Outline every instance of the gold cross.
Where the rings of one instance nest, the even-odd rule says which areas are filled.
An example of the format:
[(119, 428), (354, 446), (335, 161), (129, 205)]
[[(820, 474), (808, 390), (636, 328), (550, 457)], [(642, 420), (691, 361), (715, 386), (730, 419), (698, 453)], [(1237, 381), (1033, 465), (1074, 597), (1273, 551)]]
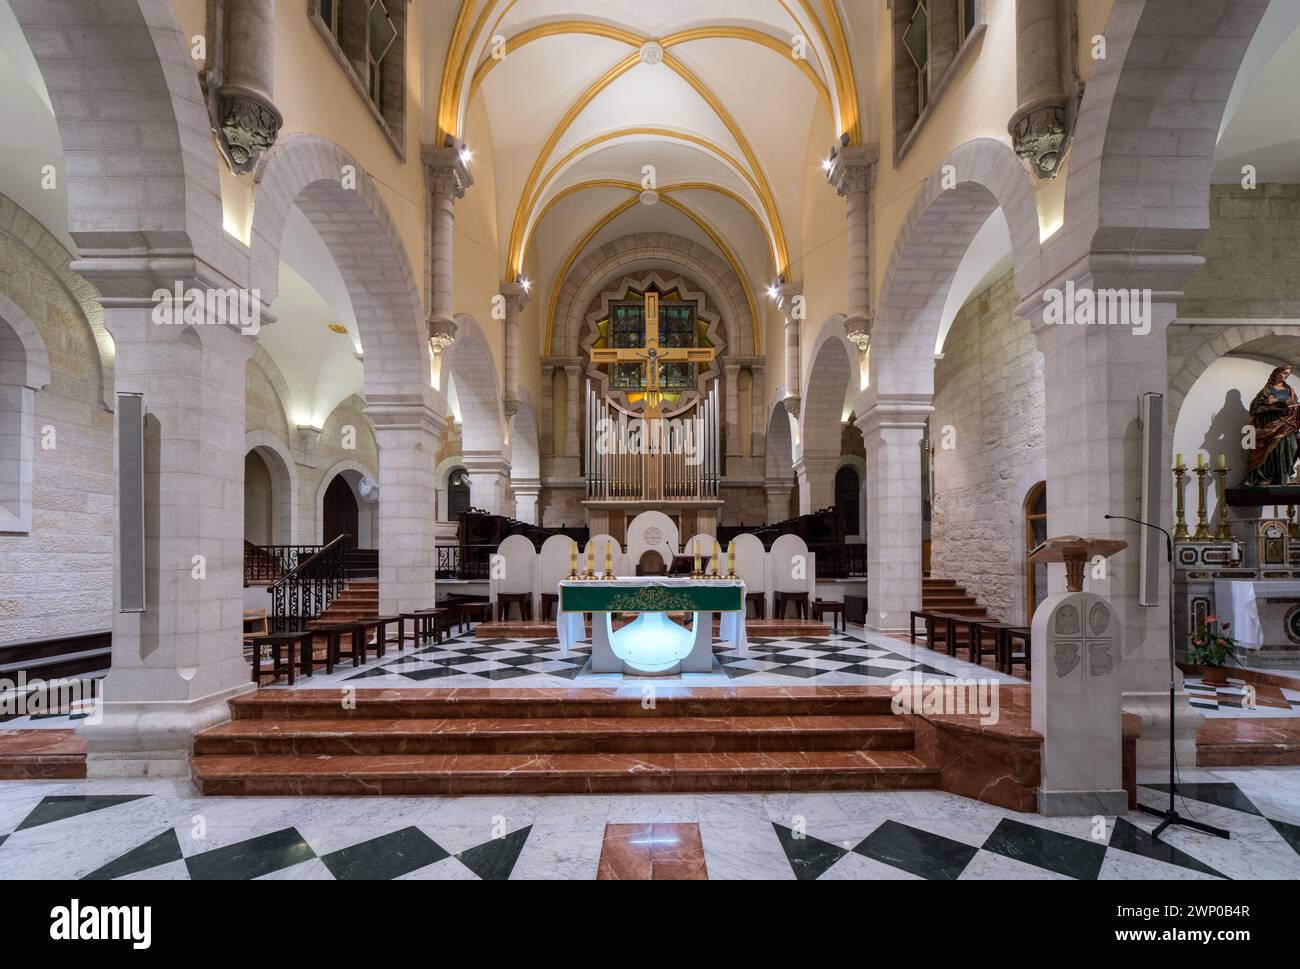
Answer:
[(660, 363), (670, 362), (711, 363), (715, 358), (715, 350), (710, 347), (664, 349), (660, 347), (659, 318), (660, 294), (648, 291), (645, 295), (645, 344), (643, 348), (625, 349), (591, 350), (592, 362), (597, 364), (638, 363), (646, 369), (646, 417), (658, 417), (662, 415), (662, 402), (663, 394), (660, 388)]

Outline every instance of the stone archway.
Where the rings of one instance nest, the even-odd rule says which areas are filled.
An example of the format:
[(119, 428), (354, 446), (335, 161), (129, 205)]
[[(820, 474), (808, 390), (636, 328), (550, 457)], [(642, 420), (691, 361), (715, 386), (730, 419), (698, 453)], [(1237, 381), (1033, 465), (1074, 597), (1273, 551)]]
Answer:
[(434, 598), (436, 491), (434, 470), (439, 438), (444, 425), (430, 379), (429, 354), (418, 287), (410, 260), (376, 184), (354, 158), (333, 143), (310, 134), (294, 134), (282, 139), (260, 159), (254, 176), (256, 192), (249, 265), (252, 283), (269, 305), (279, 292), (280, 248), (291, 205), (304, 213), (323, 240), (347, 288), (362, 341), (366, 408), (379, 448), (379, 532), (381, 610), (390, 613), (425, 607)]
[(45, 345), (35, 325), (12, 300), (0, 292), (0, 533), (17, 534), (28, 533), (32, 527), (32, 502), (35, 394), (50, 383), (50, 361)]
[(267, 544), (298, 544), (300, 540), (298, 514), (299, 493), (296, 466), (288, 446), (273, 434), (260, 430), (252, 430), (245, 433), (245, 446), (248, 451), (256, 454), (266, 464), (272, 484), (270, 540)]
[(1038, 214), (1033, 186), (1019, 159), (1005, 143), (991, 139), (977, 139), (955, 148), (923, 183), (893, 245), (878, 301), (870, 355), (868, 388), (858, 396), (855, 410), (871, 460), (866, 473), (869, 587), (867, 625), (883, 630), (905, 629), (912, 611), (921, 607), (923, 510), (916, 483), (922, 479), (921, 449), (926, 421), (933, 409), (934, 355), (944, 306), (957, 269), (974, 236), (996, 209), (1002, 208), (1010, 230), (1016, 290), (1023, 297), (1037, 290), (1042, 272)]
[(801, 514), (809, 514), (834, 505), (834, 475), (840, 461), (844, 407), (855, 368), (849, 354), (847, 341), (824, 332), (821, 340), (814, 345), (814, 351), (804, 383), (805, 391), (800, 412), (800, 440), (795, 443), (794, 469), (799, 478), (799, 508)]
[(793, 488), (793, 473), (792, 469), (794, 457), (793, 436), (791, 427), (792, 419), (783, 403), (778, 401), (769, 413), (767, 427), (767, 446), (764, 461), (764, 487), (767, 509), (767, 523), (773, 523), (787, 519), (791, 492)]
[(452, 379), (459, 404), (462, 441), (462, 462), (471, 475), (474, 506), (493, 514), (507, 514), (509, 510), (511, 469), (511, 448), (507, 442), (506, 421), (502, 404), (502, 385), (490, 346), (482, 329), (472, 316), (461, 315), (456, 318), (457, 334), (455, 343), (441, 355), (442, 376), (440, 386), (448, 386), (447, 375)]

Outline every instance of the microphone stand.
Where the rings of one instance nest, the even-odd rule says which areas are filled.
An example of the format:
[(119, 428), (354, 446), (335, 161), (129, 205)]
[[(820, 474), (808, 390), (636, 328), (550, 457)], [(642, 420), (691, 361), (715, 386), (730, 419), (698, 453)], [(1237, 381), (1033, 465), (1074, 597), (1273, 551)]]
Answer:
[(1170, 533), (1163, 527), (1128, 516), (1105, 514), (1105, 520), (1124, 520), (1161, 532), (1166, 540), (1167, 561), (1169, 570), (1169, 696), (1170, 721), (1169, 730), (1169, 805), (1166, 810), (1139, 804), (1138, 810), (1163, 819), (1153, 831), (1151, 836), (1158, 840), (1163, 832), (1172, 825), (1180, 825), (1214, 836), (1226, 839), (1230, 838), (1230, 832), (1180, 815), (1176, 807), (1177, 784), (1176, 779), (1175, 732), (1176, 712), (1175, 618), (1173, 539)]

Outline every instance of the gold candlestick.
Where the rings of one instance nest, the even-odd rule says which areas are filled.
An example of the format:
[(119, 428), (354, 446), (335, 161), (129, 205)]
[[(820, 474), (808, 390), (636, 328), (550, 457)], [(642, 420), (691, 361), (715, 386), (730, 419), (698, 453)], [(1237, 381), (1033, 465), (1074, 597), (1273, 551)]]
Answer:
[(1209, 470), (1205, 467), (1202, 458), (1198, 456), (1198, 466), (1195, 470), (1197, 477), (1198, 500), (1197, 517), (1197, 524), (1191, 539), (1198, 541), (1205, 541), (1212, 540), (1214, 536), (1208, 524), (1207, 515), (1207, 491)]
[(735, 546), (733, 541), (729, 543), (728, 552), (728, 566), (727, 579), (736, 579), (735, 566)]
[(1218, 495), (1219, 511), (1218, 515), (1219, 521), (1217, 529), (1214, 536), (1216, 540), (1233, 540), (1233, 534), (1229, 524), (1228, 509), (1226, 498), (1226, 480), (1228, 469), (1222, 462), (1213, 472), (1216, 478), (1216, 486)]
[(573, 543), (571, 551), (571, 567), (568, 579), (572, 581), (579, 579), (578, 569), (579, 549), (576, 540)]
[(713, 543), (713, 554), (710, 565), (709, 577), (713, 579), (720, 579), (720, 549), (716, 539)]
[(694, 557), (692, 578), (699, 579), (703, 577), (700, 548), (698, 538), (694, 540)]
[(589, 542), (587, 548), (587, 563), (584, 578), (588, 580), (593, 580), (596, 578), (595, 571), (595, 558), (594, 543)]
[(607, 580), (611, 580), (615, 578), (612, 567), (612, 544), (608, 540), (605, 545), (605, 567), (603, 579)]
[(1184, 482), (1187, 468), (1183, 465), (1180, 454), (1173, 470), (1175, 481), (1175, 497), (1176, 519), (1173, 535), (1174, 541), (1190, 539), (1185, 516), (1185, 486)]

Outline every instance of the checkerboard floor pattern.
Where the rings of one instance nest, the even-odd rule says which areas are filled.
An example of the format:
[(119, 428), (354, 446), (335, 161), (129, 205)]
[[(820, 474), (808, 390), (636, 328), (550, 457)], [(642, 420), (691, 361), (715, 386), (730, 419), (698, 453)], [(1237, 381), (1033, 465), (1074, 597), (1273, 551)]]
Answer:
[[(436, 645), (406, 652), (355, 673), (344, 673), (344, 681), (360, 681), (395, 677), (418, 684), (437, 684), (456, 679), (456, 685), (472, 685), (474, 681), (521, 680), (525, 678), (575, 680), (581, 675), (590, 655), (590, 646), (578, 645), (565, 658), (557, 639), (514, 640), (510, 639), (476, 639), (467, 633)], [(763, 673), (789, 680), (809, 680), (829, 674), (842, 674), (864, 682), (886, 682), (897, 675), (918, 673), (940, 678), (953, 677), (953, 673), (841, 632), (827, 637), (798, 637), (791, 639), (757, 637), (749, 640), (749, 656), (743, 657), (725, 641), (714, 640), (717, 670), (733, 681)]]
[(1206, 685), (1201, 678), (1185, 677), (1185, 688), (1190, 704), (1207, 716), (1230, 717), (1300, 717), (1300, 690), (1264, 685), (1252, 685), (1230, 676), (1227, 685)]

